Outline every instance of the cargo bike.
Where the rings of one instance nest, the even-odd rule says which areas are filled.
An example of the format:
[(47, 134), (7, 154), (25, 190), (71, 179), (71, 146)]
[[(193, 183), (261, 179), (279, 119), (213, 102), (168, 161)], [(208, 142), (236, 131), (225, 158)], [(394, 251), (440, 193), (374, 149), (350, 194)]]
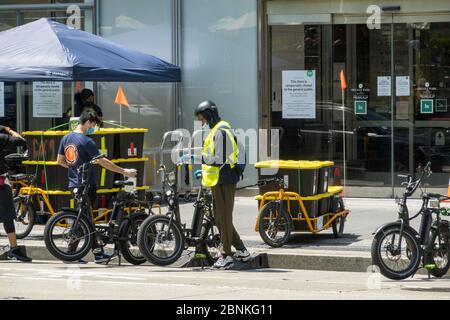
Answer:
[(335, 239), (343, 236), (345, 222), (349, 212), (345, 207), (341, 194), (344, 188), (340, 186), (329, 186), (328, 182), (333, 162), (327, 161), (266, 161), (255, 164), (256, 168), (260, 169), (260, 178), (264, 169), (277, 169), (273, 177), (260, 179), (258, 184), (261, 194), (256, 197), (259, 207), (259, 213), (256, 220), (255, 230), (259, 233), (264, 242), (272, 247), (280, 247), (287, 243), (292, 232), (307, 232), (316, 233), (332, 228)]

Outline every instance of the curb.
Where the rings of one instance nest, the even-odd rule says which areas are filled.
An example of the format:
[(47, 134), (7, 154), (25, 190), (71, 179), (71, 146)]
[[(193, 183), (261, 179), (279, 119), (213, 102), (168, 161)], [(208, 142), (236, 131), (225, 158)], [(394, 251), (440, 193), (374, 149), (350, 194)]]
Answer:
[(321, 271), (334, 271), (357, 272), (367, 272), (368, 268), (372, 265), (372, 260), (370, 257), (348, 256), (324, 254), (289, 254), (267, 253), (269, 266), (270, 268), (285, 269), (297, 269)]
[[(249, 248), (256, 256), (261, 255), (267, 255), (268, 268), (285, 269), (296, 269), (311, 270), (334, 271), (367, 272), (368, 267), (371, 265), (371, 258), (348, 254), (344, 255), (317, 252), (313, 254), (272, 253), (259, 250), (252, 250)], [(57, 260), (48, 251), (45, 246), (27, 245), (26, 250), (27, 254), (34, 260), (53, 261)], [(85, 258), (86, 261), (93, 262), (93, 256), (90, 252)], [(181, 267), (186, 264), (187, 261), (180, 263), (178, 263), (172, 267)], [(111, 249), (106, 248), (105, 252), (112, 253)]]
[[(343, 272), (362, 272), (364, 273), (371, 272), (372, 261), (370, 255), (365, 252), (342, 252), (334, 254), (327, 252), (322, 252), (318, 251), (313, 253), (289, 253), (285, 254), (281, 253), (273, 253), (255, 250), (254, 253), (255, 259), (261, 261), (252, 262), (250, 266), (242, 266), (234, 270), (239, 270), (248, 271), (254, 269), (268, 268), (275, 269), (288, 269)], [(58, 261), (47, 250), (44, 246), (26, 246), (26, 253), (35, 261)], [(196, 267), (196, 264), (192, 264), (192, 256), (183, 257), (173, 265), (167, 266), (170, 268)], [(90, 262), (94, 262), (94, 256), (90, 252), (83, 260)], [(421, 269), (416, 274), (427, 274), (427, 270)], [(105, 252), (112, 253), (112, 249), (106, 248)], [(117, 263), (117, 258), (112, 263)], [(122, 258), (123, 263), (127, 262)]]

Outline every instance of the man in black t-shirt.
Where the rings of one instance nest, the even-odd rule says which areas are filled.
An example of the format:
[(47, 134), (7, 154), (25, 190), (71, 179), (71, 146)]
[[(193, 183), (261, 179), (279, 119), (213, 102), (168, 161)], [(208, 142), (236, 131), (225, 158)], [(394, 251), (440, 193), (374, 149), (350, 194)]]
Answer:
[[(95, 157), (100, 155), (99, 149), (93, 139), (88, 136), (94, 132), (94, 128), (98, 125), (100, 121), (94, 110), (90, 109), (85, 109), (80, 116), (80, 123), (74, 131), (64, 136), (60, 143), (57, 160), (58, 164), (69, 169), (69, 181), (68, 188), (72, 190), (77, 187), (81, 179), (78, 174), (78, 168), (82, 165), (89, 162)], [(129, 177), (136, 177), (136, 169), (125, 169), (118, 166), (106, 158), (100, 158), (98, 164), (106, 169), (123, 175)], [(102, 263), (110, 260), (110, 256), (104, 253), (97, 241), (94, 242), (92, 249), (94, 254), (96, 263)], [(96, 198), (96, 177), (92, 172), (89, 182), (89, 199), (92, 204)]]
[[(14, 222), (16, 215), (13, 198), (12, 189), (7, 178), (7, 168), (6, 168), (3, 150), (7, 148), (21, 146), (26, 146), (24, 138), (10, 128), (0, 125), (0, 208), (1, 206), (0, 215), (0, 223), (2, 223), (7, 234), (10, 246), (10, 249), (7, 254), (7, 258), (10, 260), (17, 260), (25, 262), (31, 262), (32, 260), (21, 252), (18, 248)], [(26, 220), (21, 223), (27, 224)]]

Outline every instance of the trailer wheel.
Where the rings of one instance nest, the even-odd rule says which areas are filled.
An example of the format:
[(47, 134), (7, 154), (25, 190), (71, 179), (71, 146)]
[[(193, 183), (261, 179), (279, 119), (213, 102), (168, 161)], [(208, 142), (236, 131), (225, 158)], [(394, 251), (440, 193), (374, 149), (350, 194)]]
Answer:
[[(345, 221), (345, 216), (342, 215), (338, 217), (332, 222), (332, 228), (334, 237), (336, 238), (340, 238), (343, 236)], [(341, 212), (346, 209), (345, 208), (344, 203), (342, 198), (339, 199), (338, 212)]]

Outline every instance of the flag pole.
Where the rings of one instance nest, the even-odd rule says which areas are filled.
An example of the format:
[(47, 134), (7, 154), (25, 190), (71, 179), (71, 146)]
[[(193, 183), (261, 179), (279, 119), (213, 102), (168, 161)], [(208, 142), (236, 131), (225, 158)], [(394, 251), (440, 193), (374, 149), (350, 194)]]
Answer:
[(343, 150), (343, 179), (344, 177), (343, 182), (344, 191), (345, 193), (346, 183), (346, 136), (345, 115), (345, 91), (347, 87), (347, 84), (345, 78), (345, 74), (343, 69), (341, 69), (340, 76), (341, 87), (342, 99), (342, 128)]
[(120, 111), (120, 120), (119, 123), (121, 127), (122, 125), (122, 105), (121, 104), (119, 105)]
[(343, 132), (343, 178), (344, 184), (343, 182), (344, 191), (345, 193), (346, 181), (346, 140), (345, 121), (345, 89), (342, 89), (342, 110)]

